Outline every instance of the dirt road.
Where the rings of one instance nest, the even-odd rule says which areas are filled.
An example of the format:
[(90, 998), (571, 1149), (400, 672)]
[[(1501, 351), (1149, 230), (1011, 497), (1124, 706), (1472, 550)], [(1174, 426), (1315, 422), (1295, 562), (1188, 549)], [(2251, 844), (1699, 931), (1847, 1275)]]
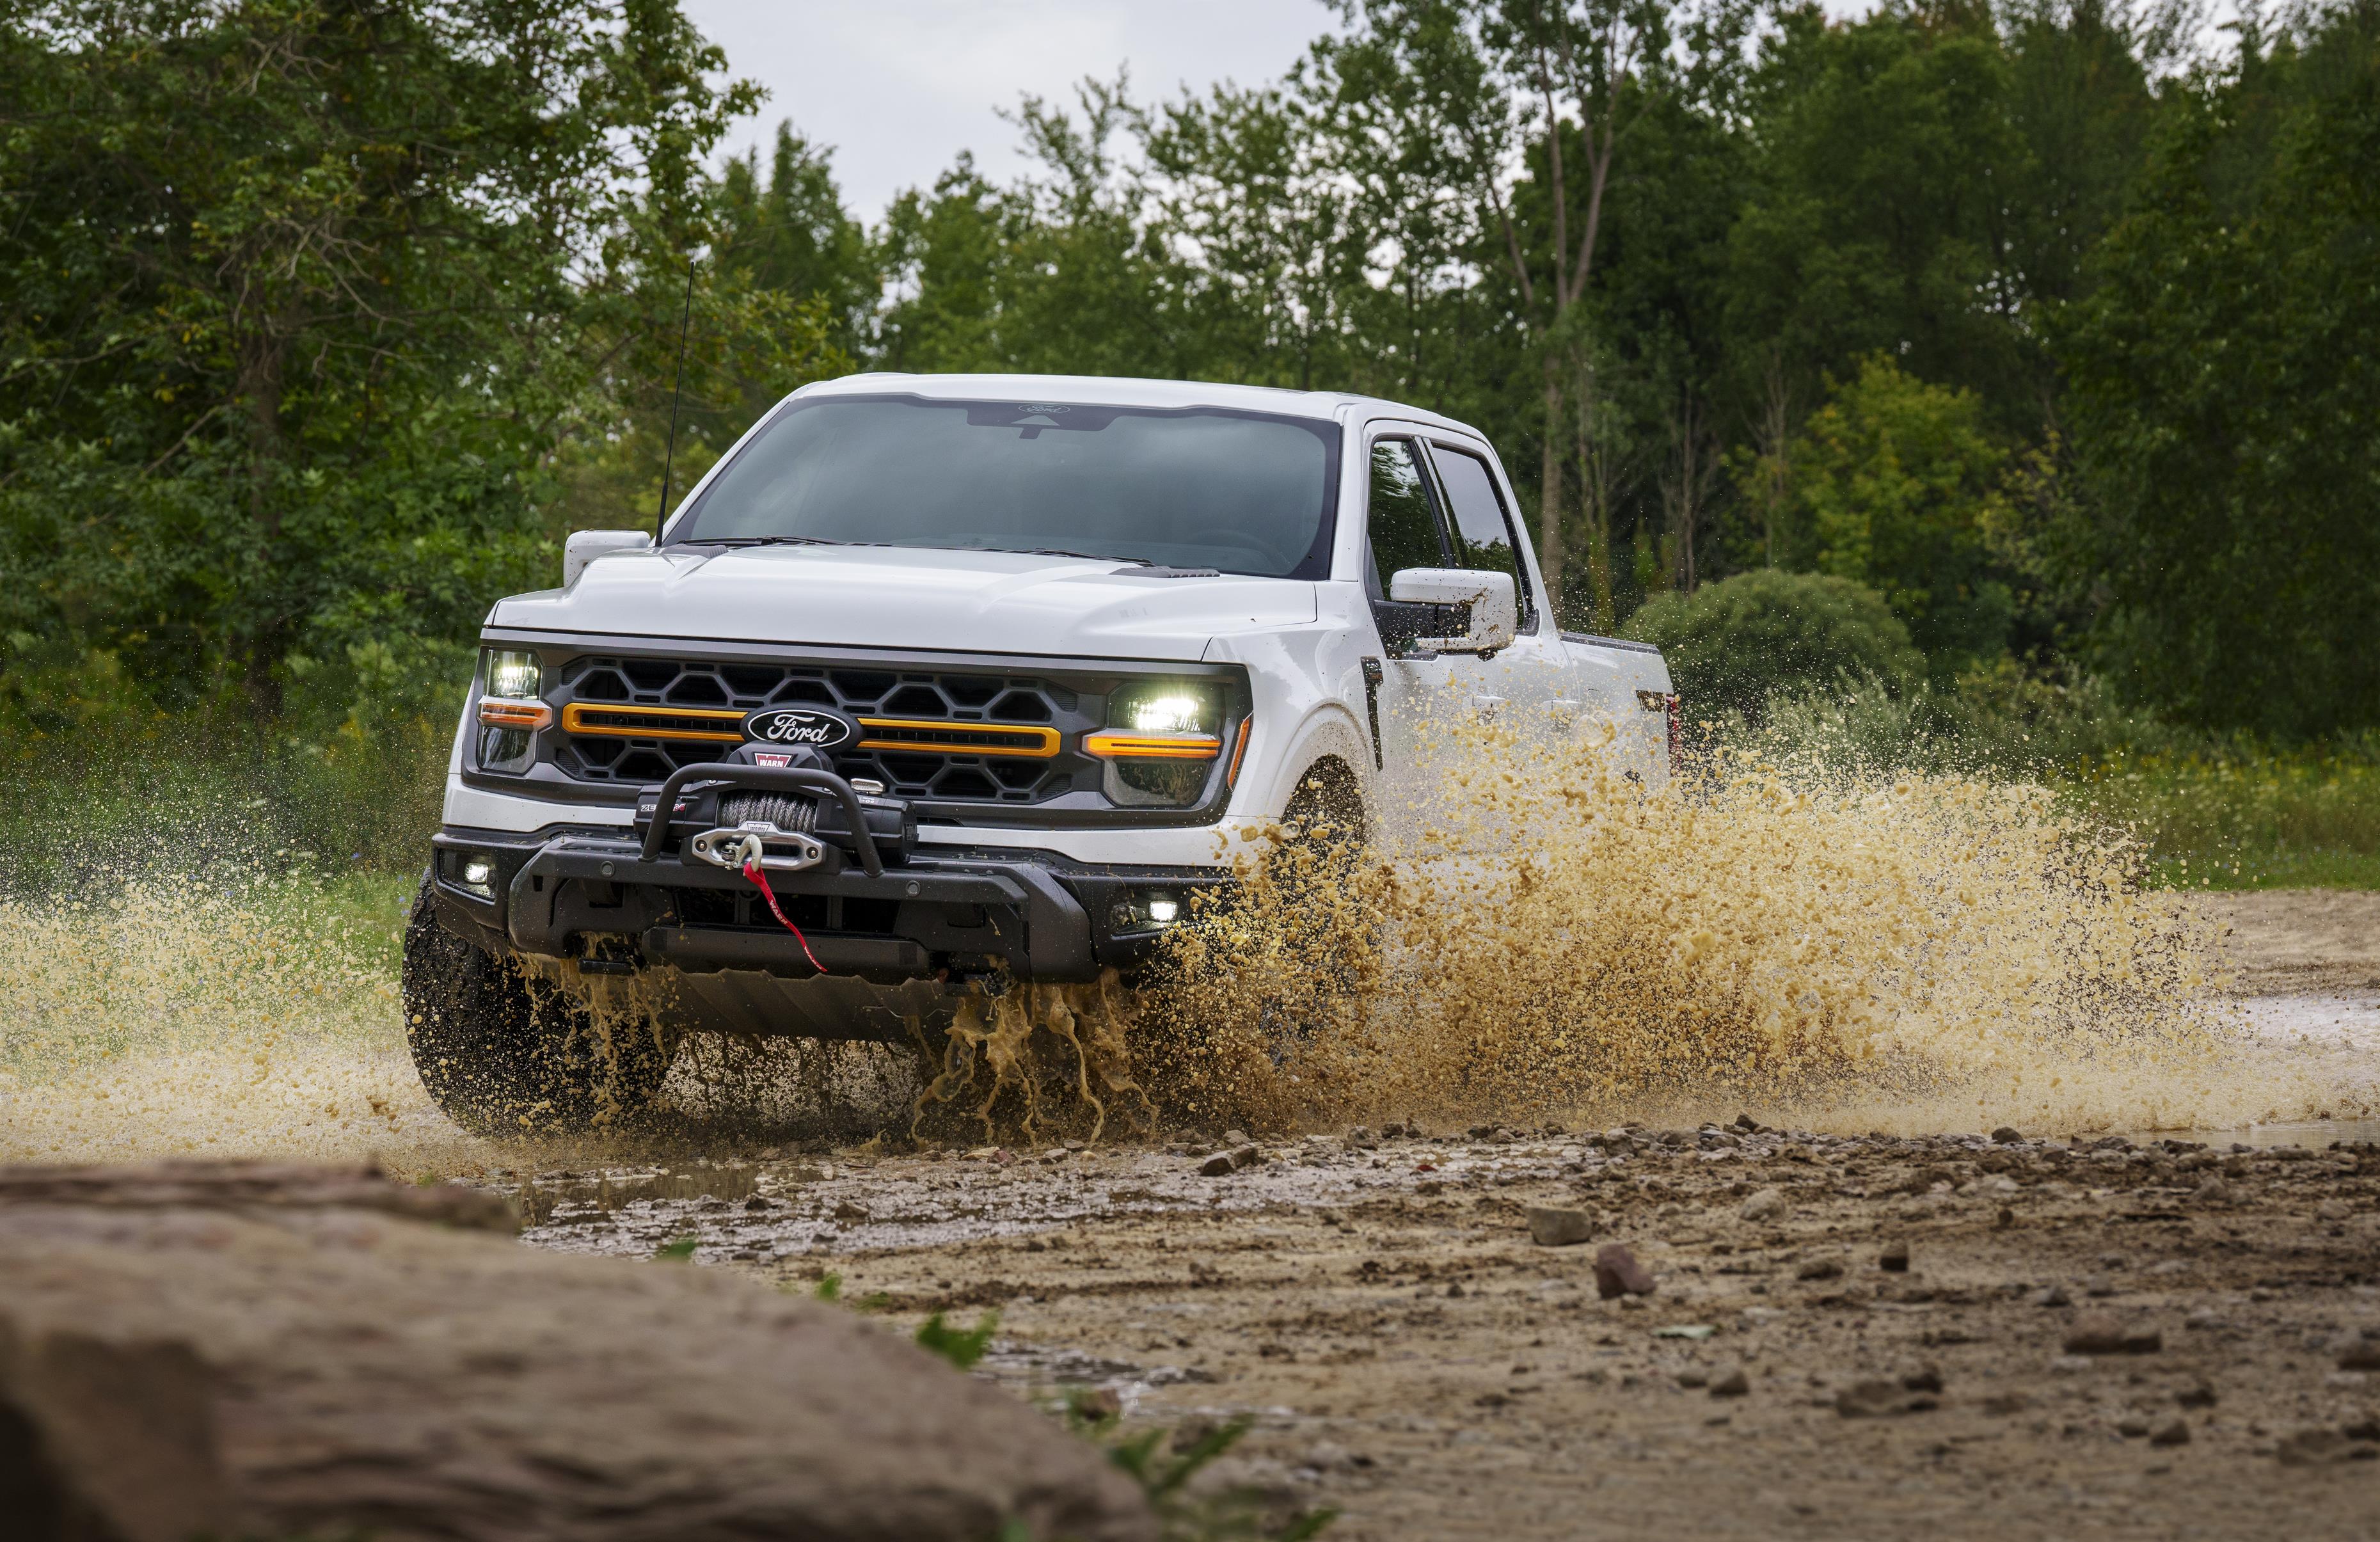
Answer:
[[(1257, 1427), (1214, 1477), (1268, 1489), (1281, 1507), (1338, 1506), (1332, 1537), (1812, 1536), (2371, 1537), (2379, 1511), (2380, 1380), (2380, 1147), (2304, 1131), (2305, 1144), (2041, 1139), (2042, 1131), (1902, 1139), (1744, 1129), (1512, 1131), (1358, 1131), (1262, 1143), (1240, 1137), (1109, 1150), (752, 1151), (709, 1165), (539, 1176), (528, 1191), (542, 1245), (640, 1255), (692, 1235), (698, 1262), (763, 1274), (802, 1291), (828, 1272), (900, 1332), (929, 1312), (998, 1312), (1001, 1334), (984, 1372), (1034, 1397), (1075, 1385), (1115, 1391), (1126, 1419), (1195, 1432), (1215, 1419), (1253, 1415)], [(2380, 906), (2290, 896), (2233, 896), (2234, 944), (2252, 980), (2313, 983), (2351, 1013), (2380, 1005)], [(1605, 1294), (1597, 1256), (1617, 1245), (1649, 1276), (1650, 1293)], [(1531, 1207), (1573, 1212), (1574, 1246), (1533, 1241)], [(2283, 946), (2309, 930), (2288, 916), (2334, 929), (2310, 975)]]

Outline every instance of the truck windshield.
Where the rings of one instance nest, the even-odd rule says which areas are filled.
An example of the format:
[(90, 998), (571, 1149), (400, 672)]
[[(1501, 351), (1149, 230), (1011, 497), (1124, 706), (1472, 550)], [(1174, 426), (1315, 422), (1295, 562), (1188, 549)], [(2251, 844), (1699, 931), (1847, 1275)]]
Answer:
[(1078, 554), (1096, 558), (1264, 577), (1314, 579), (1327, 577), (1339, 435), (1335, 423), (1211, 408), (1172, 410), (1038, 403), (945, 402), (909, 397), (839, 397), (793, 403), (740, 449), (669, 533), (669, 543), (795, 541)]

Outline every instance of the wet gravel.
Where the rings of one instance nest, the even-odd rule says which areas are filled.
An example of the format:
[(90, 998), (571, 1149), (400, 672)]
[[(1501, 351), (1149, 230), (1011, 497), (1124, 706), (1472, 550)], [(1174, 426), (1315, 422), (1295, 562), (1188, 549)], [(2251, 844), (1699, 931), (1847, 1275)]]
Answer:
[[(1561, 1536), (1643, 1528), (1680, 1536), (2277, 1536), (2272, 1495), (2287, 1489), (2290, 1537), (2368, 1536), (2380, 1504), (2380, 1151), (2362, 1140), (2256, 1147), (2246, 1141), (1839, 1136), (1735, 1126), (1695, 1129), (1359, 1131), (1249, 1141), (1236, 1131), (1169, 1147), (749, 1154), (711, 1165), (537, 1175), (525, 1185), (537, 1245), (642, 1257), (690, 1237), (695, 1259), (808, 1290), (832, 1272), (844, 1299), (905, 1333), (928, 1313), (998, 1313), (999, 1334), (978, 1372), (1046, 1402), (1072, 1387), (1109, 1392), (1129, 1424), (1158, 1423), (1187, 1439), (1222, 1417), (1254, 1416), (1257, 1428), (1212, 1478), (1256, 1487), (1281, 1506), (1335, 1504), (1342, 1538)], [(1597, 1256), (1618, 1245), (1643, 1266), (1651, 1293), (1602, 1293)]]

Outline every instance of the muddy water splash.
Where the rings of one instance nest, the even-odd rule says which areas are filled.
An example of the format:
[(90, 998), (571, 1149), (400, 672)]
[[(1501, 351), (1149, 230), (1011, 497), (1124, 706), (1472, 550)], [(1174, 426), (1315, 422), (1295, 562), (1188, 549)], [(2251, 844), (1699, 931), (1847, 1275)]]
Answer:
[[(1362, 850), (1281, 830), (1234, 904), (1196, 911), (1153, 987), (1035, 987), (971, 1001), (933, 1046), (689, 1043), (654, 1121), (605, 1145), (648, 1152), (779, 1138), (1123, 1136), (1167, 1126), (1309, 1128), (1362, 1119), (1621, 1121), (1751, 1111), (1771, 1122), (1859, 1129), (2218, 1127), (2360, 1110), (2337, 1064), (2245, 1035), (2209, 964), (2208, 931), (2172, 897), (2138, 889), (2135, 853), (2119, 837), (2058, 814), (2039, 788), (1734, 759), (1669, 788), (1643, 787), (1590, 736), (1548, 746), (1470, 723), (1425, 736), (1436, 764), (1414, 836)], [(461, 1135), (431, 1108), (407, 1059), (391, 963), (398, 894), (365, 921), (330, 892), (298, 881), (146, 877), (98, 901), (0, 903), (0, 1160), (78, 1161), (230, 1154), (382, 1160), (401, 1170), (451, 1172), (523, 1158)], [(551, 1141), (526, 1160), (601, 1159)]]
[(993, 996), (975, 995), (964, 1000), (938, 1049), (914, 1022), (910, 1027), (931, 1075), (913, 1105), (913, 1133), (947, 1123), (948, 1114), (963, 1111), (991, 1139), (1006, 1125), (1033, 1139), (1058, 1129), (1080, 1130), (1092, 1141), (1108, 1133), (1111, 1114), (1120, 1114), (1126, 1127), (1145, 1134), (1154, 1126), (1156, 1109), (1133, 1075), (1130, 1041), (1141, 1019), (1138, 992), (1124, 989), (1111, 969), (1095, 985), (1039, 984)]
[(1208, 912), (1182, 934), (1167, 984), (1145, 1009), (1139, 1075), (1169, 1113), (1210, 1126), (1241, 1119), (1286, 1127), (1407, 1114), (1439, 1121), (1722, 1116), (1743, 1107), (1805, 1124), (1904, 1129), (2164, 1127), (2278, 1117), (2333, 1100), (2310, 1067), (2247, 1039), (2210, 966), (2212, 934), (2173, 897), (2137, 887), (2137, 855), (2121, 837), (2058, 815), (2042, 788), (1947, 778), (1861, 775), (1734, 756), (1659, 790), (1628, 776), (1606, 735), (1544, 744), (1470, 722), (1417, 734), (1432, 761), (1429, 803), (1405, 811), (1419, 833), (1358, 856), (1286, 833), (1239, 904)]
[(346, 1160), (378, 1153), (393, 1163), (446, 1164), (464, 1142), (423, 1094), (405, 1051), (388, 933), (399, 917), (360, 917), (318, 885), (285, 878), (140, 876), (97, 900), (45, 899), (0, 902), (0, 1160), (59, 1162), (268, 1154)]

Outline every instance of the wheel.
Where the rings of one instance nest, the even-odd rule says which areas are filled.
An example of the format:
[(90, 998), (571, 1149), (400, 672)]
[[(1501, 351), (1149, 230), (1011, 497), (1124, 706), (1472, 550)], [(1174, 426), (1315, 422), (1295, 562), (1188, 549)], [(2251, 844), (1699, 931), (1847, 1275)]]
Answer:
[(408, 1047), (423, 1087), (445, 1114), (467, 1130), (484, 1135), (579, 1129), (620, 1121), (647, 1106), (668, 1075), (672, 1049), (648, 1019), (612, 1025), (607, 1034), (584, 1004), (548, 982), (529, 977), (513, 958), (494, 955), (452, 933), (436, 920), (431, 880), (426, 874), (405, 933), (401, 982)]
[(1285, 838), (1272, 858), (1267, 919), (1274, 948), (1297, 965), (1258, 995), (1258, 1035), (1278, 1068), (1313, 1041), (1327, 1022), (1348, 1023), (1359, 1011), (1378, 968), (1389, 894), (1370, 856), (1369, 823), (1360, 787), (1343, 767), (1327, 762), (1308, 771), (1289, 801), (1281, 820)]
[(1369, 822), (1362, 794), (1352, 774), (1334, 763), (1324, 763), (1308, 771), (1288, 802), (1281, 821), (1288, 837), (1283, 845), (1283, 883), (1313, 892), (1347, 884), (1360, 868), (1370, 843)]

